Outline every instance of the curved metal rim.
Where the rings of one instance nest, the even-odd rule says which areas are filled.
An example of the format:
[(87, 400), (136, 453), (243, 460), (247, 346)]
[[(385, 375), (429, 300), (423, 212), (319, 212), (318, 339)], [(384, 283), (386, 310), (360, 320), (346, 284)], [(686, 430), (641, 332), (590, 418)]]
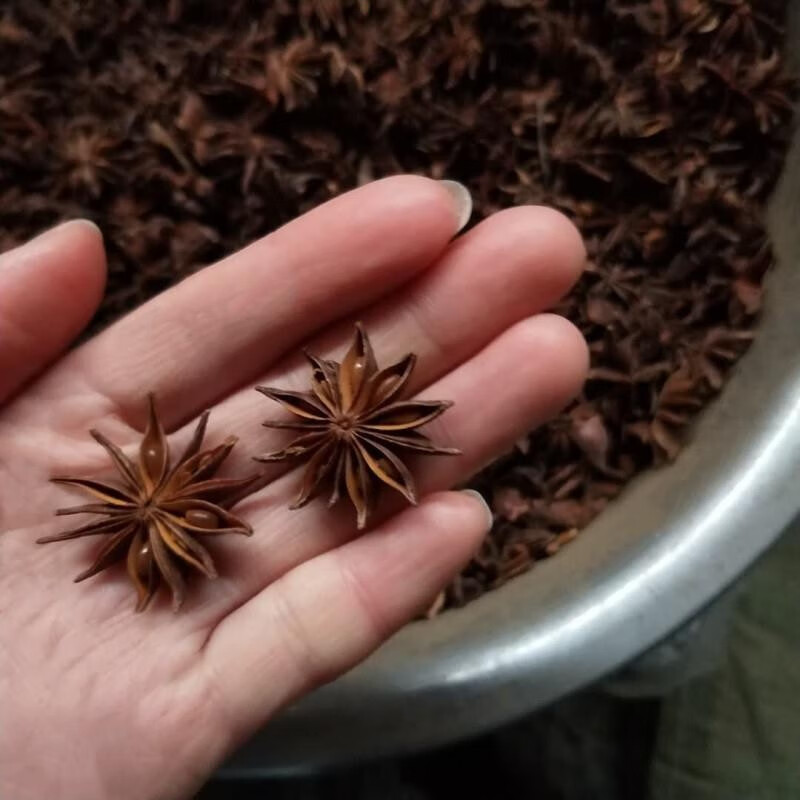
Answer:
[[(714, 571), (717, 577), (703, 589), (698, 581), (677, 591), (674, 566), (687, 554), (686, 542), (674, 541), (674, 549), (649, 563), (632, 562), (619, 588), (602, 596), (588, 595), (557, 616), (531, 626), (528, 635), (511, 642), (501, 628), (493, 640), (481, 639), (479, 646), (483, 653), (499, 653), (493, 659), (451, 672), (445, 679), (451, 688), (458, 686), (468, 696), (486, 691), (482, 684), (489, 678), (496, 685), (539, 685), (535, 700), (510, 706), (498, 704), (494, 713), (486, 709), (468, 721), (458, 717), (425, 735), (396, 735), (374, 742), (371, 749), (362, 742), (348, 751), (315, 752), (298, 745), (294, 755), (273, 744), (265, 750), (272, 755), (260, 766), (270, 773), (306, 770), (311, 762), (318, 767), (438, 745), (452, 739), (470, 736), (510, 721), (592, 681), (639, 654), (701, 608), (742, 572), (779, 534), (795, 513), (795, 503), (781, 503), (778, 492), (761, 498), (774, 505), (768, 522), (760, 513), (748, 514), (734, 501), (727, 507), (731, 515), (742, 513), (739, 536), (730, 536), (728, 555), (722, 559), (708, 546), (702, 560), (696, 559), (695, 572)], [(449, 655), (437, 648), (426, 658), (420, 657), (420, 642), (409, 639), (420, 632), (409, 630), (346, 682), (359, 681), (365, 690), (357, 702), (370, 707), (390, 725), (390, 713), (400, 687), (390, 678), (399, 670), (413, 668), (418, 686), (403, 693), (405, 703), (416, 705), (425, 693), (419, 688), (440, 686), (442, 661), (460, 660), (456, 647)], [(329, 717), (353, 699), (351, 686), (334, 684), (295, 710), (292, 728), (312, 731), (320, 727), (320, 717)], [(764, 485), (756, 471), (751, 471), (744, 484), (731, 486), (731, 491), (755, 491)], [(650, 583), (652, 595), (649, 604), (635, 603), (642, 579)], [(648, 618), (649, 636), (625, 635), (625, 629), (638, 630), (638, 621)], [(751, 521), (762, 525), (762, 536), (748, 538), (746, 529)], [(231, 765), (227, 773), (253, 775), (253, 767)], [(662, 606), (666, 594), (680, 597), (679, 609), (670, 602), (667, 614)], [(708, 526), (700, 526), (693, 538), (708, 534)], [(545, 665), (550, 675), (539, 674)]]

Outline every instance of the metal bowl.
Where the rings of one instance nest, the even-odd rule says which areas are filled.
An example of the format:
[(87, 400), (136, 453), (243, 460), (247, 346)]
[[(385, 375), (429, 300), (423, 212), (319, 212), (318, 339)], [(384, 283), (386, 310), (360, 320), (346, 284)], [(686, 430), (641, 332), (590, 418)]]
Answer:
[(717, 400), (699, 419), (690, 443), (675, 464), (642, 475), (568, 547), (527, 574), (463, 608), (430, 621), (411, 624), (360, 667), (286, 711), (240, 751), (223, 772), (250, 775), (298, 771), (427, 748), (496, 727), (601, 678), (657, 643), (716, 597), (775, 540), (800, 507), (800, 355), (797, 307), (800, 291), (800, 140), (797, 136), (770, 210), (769, 222), (779, 266), (769, 280), (766, 311), (758, 337)]

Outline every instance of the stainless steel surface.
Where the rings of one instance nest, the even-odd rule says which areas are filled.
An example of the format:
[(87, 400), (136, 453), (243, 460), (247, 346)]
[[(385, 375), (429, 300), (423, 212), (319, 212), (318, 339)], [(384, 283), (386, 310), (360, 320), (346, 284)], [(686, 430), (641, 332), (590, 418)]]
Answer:
[(767, 309), (760, 334), (717, 401), (699, 420), (690, 444), (675, 464), (642, 476), (569, 547), (524, 576), (463, 609), (406, 628), (362, 666), (285, 712), (239, 753), (225, 771), (232, 774), (295, 771), (429, 747), (500, 725), (599, 679), (659, 641), (712, 600), (771, 544), (800, 508), (800, 270), (800, 141), (796, 141), (769, 216), (779, 265), (769, 281)]

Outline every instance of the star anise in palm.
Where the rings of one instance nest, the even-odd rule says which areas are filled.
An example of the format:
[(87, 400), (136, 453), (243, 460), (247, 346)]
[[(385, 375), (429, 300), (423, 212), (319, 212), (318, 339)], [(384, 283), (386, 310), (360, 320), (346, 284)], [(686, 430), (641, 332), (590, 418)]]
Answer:
[(402, 450), (428, 454), (459, 454), (460, 450), (437, 447), (417, 429), (441, 415), (452, 403), (445, 401), (398, 400), (415, 366), (416, 356), (412, 353), (382, 370), (378, 367), (367, 335), (359, 323), (352, 344), (341, 364), (305, 353), (312, 369), (311, 392), (294, 392), (275, 388), (257, 387), (260, 392), (281, 404), (298, 419), (290, 421), (268, 421), (263, 424), (267, 427), (297, 430), (301, 434), (285, 448), (256, 459), (264, 462), (308, 458), (300, 492), (291, 508), (300, 508), (315, 496), (326, 481), (332, 482), (331, 507), (346, 492), (356, 509), (358, 529), (363, 529), (374, 506), (379, 487), (384, 484), (398, 491), (413, 505), (418, 501), (413, 476), (395, 451)]
[(103, 519), (65, 532), (39, 539), (39, 544), (96, 535), (108, 537), (91, 566), (75, 578), (75, 583), (84, 580), (125, 558), (128, 574), (138, 593), (137, 611), (145, 610), (163, 578), (171, 590), (173, 610), (177, 611), (183, 603), (185, 592), (184, 567), (193, 567), (208, 578), (218, 577), (215, 566), (201, 538), (229, 533), (252, 534), (252, 527), (227, 510), (257, 478), (229, 479), (214, 477), (236, 443), (236, 437), (230, 437), (213, 449), (200, 451), (210, 412), (202, 414), (187, 448), (175, 464), (171, 466), (168, 442), (156, 412), (154, 398), (149, 396), (149, 422), (140, 445), (137, 463), (95, 429), (89, 433), (109, 454), (122, 479), (121, 483), (109, 484), (89, 479), (67, 477), (51, 479), (56, 483), (78, 487), (99, 502), (58, 510), (56, 515), (97, 514)]

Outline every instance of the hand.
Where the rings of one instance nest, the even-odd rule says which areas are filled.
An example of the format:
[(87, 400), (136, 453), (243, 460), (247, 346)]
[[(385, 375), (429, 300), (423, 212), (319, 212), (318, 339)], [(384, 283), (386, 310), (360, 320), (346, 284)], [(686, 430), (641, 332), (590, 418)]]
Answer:
[[(94, 312), (103, 291), (105, 264), (101, 234), (88, 222), (67, 223), (0, 257), (0, 423), (0, 796), (20, 800), (50, 798), (176, 798), (189, 796), (232, 750), (287, 703), (354, 666), (426, 605), (472, 556), (491, 524), (486, 506), (472, 495), (449, 490), (562, 407), (580, 389), (587, 366), (587, 351), (578, 330), (562, 318), (544, 313), (578, 278), (585, 255), (579, 236), (568, 220), (550, 209), (531, 207), (502, 211), (453, 241), (465, 205), (447, 185), (416, 177), (395, 177), (369, 185), (339, 197), (159, 296), (86, 343), (58, 358)], [(279, 433), (259, 427), (276, 409), (252, 388), (259, 383), (298, 389), (308, 378), (297, 352), (308, 341), (313, 352), (341, 356), (357, 318), (364, 322), (382, 364), (413, 350), (419, 355), (412, 391), (456, 404), (427, 430), (442, 445), (460, 447), (463, 456), (420, 459), (417, 474), (423, 497), (418, 507), (404, 507), (358, 538), (351, 508), (329, 512), (323, 500), (289, 512), (300, 471), (270, 464), (267, 485), (235, 508), (256, 529), (253, 538), (222, 537), (211, 545), (221, 578), (192, 582), (183, 611), (173, 616), (164, 588), (146, 613), (134, 614), (135, 595), (121, 567), (76, 585), (71, 579), (89, 564), (100, 543), (94, 538), (40, 546), (34, 540), (65, 528), (52, 511), (83, 500), (47, 480), (54, 474), (112, 476), (108, 457), (87, 433), (92, 426), (125, 448), (138, 444), (145, 421), (145, 395), (154, 390), (171, 442), (184, 442), (198, 414), (210, 407), (209, 446), (232, 434), (241, 437), (224, 474), (252, 473), (252, 456), (276, 447)]]

